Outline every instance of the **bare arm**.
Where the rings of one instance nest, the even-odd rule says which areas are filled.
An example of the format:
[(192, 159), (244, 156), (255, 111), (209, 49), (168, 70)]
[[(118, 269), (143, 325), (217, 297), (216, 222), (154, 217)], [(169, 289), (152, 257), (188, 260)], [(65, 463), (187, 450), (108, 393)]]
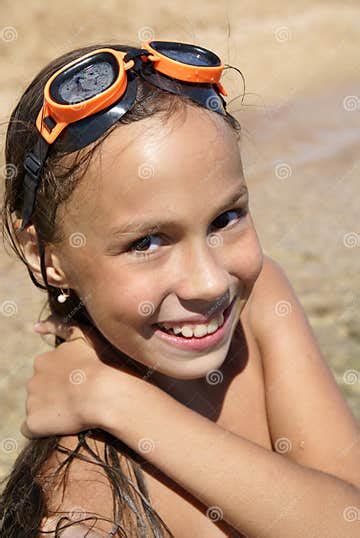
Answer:
[(360, 491), (352, 485), (332, 475), (300, 465), (224, 429), (188, 408), (161, 390), (154, 387), (135, 395), (139, 404), (131, 408), (132, 420), (124, 423), (122, 413), (117, 413), (115, 400), (112, 411), (108, 415), (105, 429), (121, 439), (209, 507), (216, 507), (223, 518), (235, 528), (257, 538), (278, 538), (283, 535), (289, 538), (317, 537), (336, 538), (343, 536), (350, 538), (358, 536), (357, 522), (353, 520), (354, 512), (360, 508)]

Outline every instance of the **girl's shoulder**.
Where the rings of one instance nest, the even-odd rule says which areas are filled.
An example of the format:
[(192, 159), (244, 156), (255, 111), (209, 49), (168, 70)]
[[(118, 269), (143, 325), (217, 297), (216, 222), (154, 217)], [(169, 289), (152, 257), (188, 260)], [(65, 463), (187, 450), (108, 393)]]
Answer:
[[(71, 522), (75, 523), (67, 528), (61, 536), (77, 537), (84, 536), (95, 537), (108, 536), (113, 528), (113, 496), (108, 477), (102, 466), (98, 464), (96, 458), (83, 448), (78, 447), (79, 440), (77, 435), (66, 435), (59, 438), (58, 445), (67, 452), (77, 450), (77, 454), (81, 457), (74, 457), (68, 467), (65, 462), (70, 454), (58, 450), (54, 451), (44, 465), (41, 471), (42, 477), (50, 477), (42, 483), (47, 502), (48, 512), (47, 517), (43, 519), (41, 527), (43, 531), (53, 531), (58, 520), (64, 516), (70, 519), (61, 521), (61, 527)], [(87, 434), (86, 442), (90, 449), (104, 462), (105, 446), (105, 438), (98, 434)], [(126, 469), (121, 468), (124, 474), (128, 474)], [(62, 464), (62, 471), (57, 472)], [(82, 521), (86, 518), (91, 518), (86, 521)], [(44, 533), (43, 536), (52, 536)]]
[(286, 457), (300, 464), (335, 476), (355, 486), (360, 488), (360, 427), (350, 409), (325, 357), (320, 348), (304, 308), (284, 270), (278, 262), (266, 255), (263, 266), (249, 299), (248, 317), (253, 335), (258, 345), (262, 360), (268, 419), (272, 442), (276, 450)]

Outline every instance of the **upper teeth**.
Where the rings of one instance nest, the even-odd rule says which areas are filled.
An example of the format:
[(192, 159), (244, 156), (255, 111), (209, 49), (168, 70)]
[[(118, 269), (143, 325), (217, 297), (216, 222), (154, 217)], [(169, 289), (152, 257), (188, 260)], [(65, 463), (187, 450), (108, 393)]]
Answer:
[(213, 319), (207, 324), (189, 325), (190, 324), (179, 325), (175, 325), (167, 323), (159, 324), (160, 327), (164, 327), (166, 329), (172, 329), (175, 334), (179, 334), (181, 332), (183, 336), (187, 337), (191, 337), (195, 336), (197, 337), (201, 337), (207, 334), (210, 334), (216, 331), (219, 327), (223, 325), (224, 319), (223, 313), (220, 313), (217, 317)]

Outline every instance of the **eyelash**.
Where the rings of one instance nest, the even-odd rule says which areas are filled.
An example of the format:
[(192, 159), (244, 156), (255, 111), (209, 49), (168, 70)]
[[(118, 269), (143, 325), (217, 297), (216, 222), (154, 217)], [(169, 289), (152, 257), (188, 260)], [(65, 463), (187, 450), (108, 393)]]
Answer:
[[(142, 257), (150, 257), (153, 255), (152, 253), (136, 251), (134, 247), (142, 243), (147, 239), (153, 237), (159, 237), (159, 235), (153, 234), (149, 234), (129, 244), (126, 248), (126, 252), (136, 252), (136, 255)], [(248, 208), (234, 208), (230, 210), (226, 211), (217, 217), (214, 222), (218, 220), (228, 213), (233, 212), (237, 213), (238, 217), (241, 218), (247, 215), (248, 211)]]

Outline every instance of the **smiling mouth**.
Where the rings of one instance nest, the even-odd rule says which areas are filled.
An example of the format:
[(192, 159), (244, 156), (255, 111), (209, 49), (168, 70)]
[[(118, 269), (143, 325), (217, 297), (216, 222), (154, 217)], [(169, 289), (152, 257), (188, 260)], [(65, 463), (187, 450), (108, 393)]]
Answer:
[(234, 306), (238, 297), (236, 296), (228, 308), (224, 310), (223, 314), (224, 318), (224, 322), (213, 332), (208, 333), (203, 336), (195, 336), (195, 335), (187, 337), (179, 334), (169, 333), (162, 329), (157, 324), (153, 325), (156, 337), (163, 341), (167, 345), (186, 353), (191, 353), (191, 357), (195, 353), (207, 352), (208, 350), (218, 348), (227, 342), (230, 335), (230, 331), (233, 324), (234, 314), (233, 316)]
[[(173, 330), (170, 328), (168, 329), (161, 325), (157, 323), (151, 325), (156, 330), (160, 330), (160, 331), (170, 335), (189, 340), (190, 338), (184, 336), (180, 333), (175, 335)], [(222, 312), (223, 317), (223, 321), (222, 325), (217, 327), (216, 332), (224, 325), (228, 317), (229, 313), (230, 313), (235, 302), (237, 297), (235, 297), (228, 307), (224, 310)], [(210, 323), (210, 321), (206, 323), (197, 322), (199, 323), (190, 323), (189, 326), (194, 327), (197, 325), (206, 325)], [(203, 336), (199, 337), (192, 336), (191, 338), (201, 339), (214, 333), (208, 333)], [(186, 322), (177, 324), (180, 326), (182, 325), (186, 326)]]

